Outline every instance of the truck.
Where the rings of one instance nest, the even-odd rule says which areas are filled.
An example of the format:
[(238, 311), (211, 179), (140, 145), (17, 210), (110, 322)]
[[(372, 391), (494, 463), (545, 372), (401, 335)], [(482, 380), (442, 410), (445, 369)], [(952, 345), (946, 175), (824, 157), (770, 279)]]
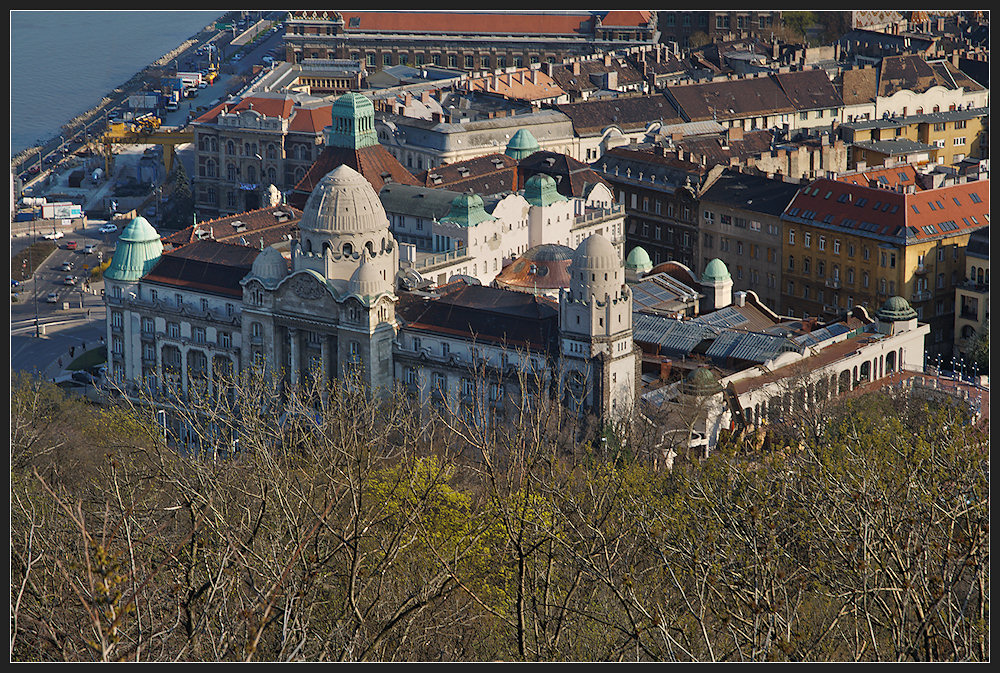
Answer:
[(175, 77), (181, 82), (184, 88), (196, 88), (202, 80), (202, 76), (200, 72), (177, 72)]

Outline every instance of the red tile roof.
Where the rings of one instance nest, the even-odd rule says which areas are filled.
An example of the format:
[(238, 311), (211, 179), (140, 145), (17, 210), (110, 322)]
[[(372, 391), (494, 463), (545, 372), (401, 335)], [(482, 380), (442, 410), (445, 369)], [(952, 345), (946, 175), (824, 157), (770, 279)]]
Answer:
[(312, 191), (322, 178), (339, 166), (346, 165), (362, 174), (378, 193), (387, 182), (410, 185), (421, 185), (420, 181), (416, 178), (387, 150), (381, 145), (375, 145), (355, 150), (347, 148), (327, 147), (322, 151), (303, 178), (294, 188), (289, 200), (294, 207), (302, 209)]
[[(295, 232), (302, 215), (301, 211), (288, 205), (277, 205), (201, 222), (196, 225), (188, 227), (163, 238), (164, 243), (175, 248), (200, 240), (197, 231), (207, 232), (212, 240), (256, 248), (273, 245), (285, 240)], [(238, 230), (234, 225), (237, 221), (243, 224)]]
[(648, 10), (611, 10), (602, 18), (602, 26), (607, 27), (611, 26), (616, 27), (639, 27), (650, 23), (652, 12)]
[(431, 34), (435, 33), (454, 34), (458, 33), (523, 35), (552, 34), (587, 34), (592, 17), (588, 11), (577, 14), (496, 12), (384, 12), (362, 11), (358, 12), (342, 12), (345, 32), (389, 32)]
[(233, 103), (222, 103), (201, 115), (195, 121), (202, 123), (215, 123), (222, 112), (230, 114), (251, 109), (269, 117), (277, 117), (289, 120), (289, 132), (316, 134), (331, 123), (332, 105), (323, 105), (315, 107), (298, 106), (292, 97), (277, 98), (273, 97), (250, 96)]
[(886, 168), (879, 168), (855, 173), (838, 175), (835, 179), (839, 181), (862, 186), (874, 186), (870, 183), (884, 184), (892, 188), (914, 185), (918, 190), (922, 188), (916, 180), (916, 170), (913, 165), (907, 164)]
[(907, 194), (889, 189), (881, 189), (823, 178), (808, 184), (797, 193), (782, 217), (804, 220), (833, 229), (841, 228), (863, 236), (896, 238), (910, 243), (969, 232), (989, 225), (989, 180), (980, 180)]

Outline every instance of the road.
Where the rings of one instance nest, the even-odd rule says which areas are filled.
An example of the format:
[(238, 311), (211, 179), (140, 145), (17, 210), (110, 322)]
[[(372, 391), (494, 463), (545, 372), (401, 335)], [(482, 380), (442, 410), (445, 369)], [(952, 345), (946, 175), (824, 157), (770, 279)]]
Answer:
[[(89, 269), (113, 253), (115, 234), (102, 234), (97, 230), (104, 222), (90, 223), (86, 229), (67, 232), (66, 236), (58, 241), (59, 246), (36, 271), (34, 276), (19, 286), (18, 301), (11, 304), (11, 370), (32, 372), (50, 379), (74, 357), (68, 352), (71, 346), (76, 348), (75, 355), (98, 346), (105, 333), (105, 309), (101, 295), (102, 281), (93, 282), (88, 292), (79, 279), (74, 286), (65, 285), (63, 281), (68, 274), (80, 279), (89, 278)], [(22, 249), (40, 234), (12, 238), (12, 250)], [(97, 246), (93, 254), (85, 254), (81, 250), (89, 242)], [(67, 241), (76, 241), (80, 250), (73, 251), (66, 249)], [(49, 292), (56, 292), (57, 303), (46, 302)], [(62, 270), (62, 263), (69, 263), (71, 271)]]

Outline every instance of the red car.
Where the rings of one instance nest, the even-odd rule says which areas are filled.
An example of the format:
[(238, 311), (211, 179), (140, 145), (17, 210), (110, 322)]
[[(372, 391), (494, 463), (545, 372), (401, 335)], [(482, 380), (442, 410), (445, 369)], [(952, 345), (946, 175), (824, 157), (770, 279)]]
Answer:
[(77, 242), (75, 241), (67, 241), (66, 245), (66, 249), (69, 250), (76, 250), (77, 248)]

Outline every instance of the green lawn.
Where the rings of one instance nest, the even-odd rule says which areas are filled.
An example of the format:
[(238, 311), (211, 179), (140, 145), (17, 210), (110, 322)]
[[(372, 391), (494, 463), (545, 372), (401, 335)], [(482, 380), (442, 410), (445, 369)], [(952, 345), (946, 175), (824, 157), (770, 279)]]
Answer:
[(97, 365), (107, 362), (107, 351), (105, 345), (97, 348), (86, 351), (77, 357), (67, 366), (67, 370), (73, 371), (80, 370), (84, 370)]

